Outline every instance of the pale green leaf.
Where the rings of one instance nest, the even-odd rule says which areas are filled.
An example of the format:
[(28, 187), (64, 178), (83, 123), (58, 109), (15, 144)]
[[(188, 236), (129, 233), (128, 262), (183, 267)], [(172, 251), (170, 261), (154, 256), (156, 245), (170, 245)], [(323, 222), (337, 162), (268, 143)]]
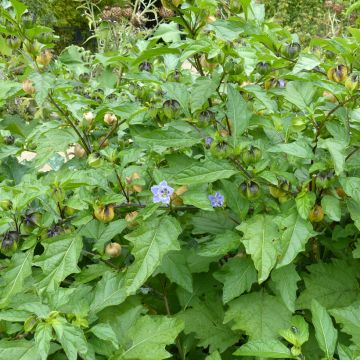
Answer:
[(255, 283), (257, 279), (257, 275), (256, 270), (253, 263), (250, 258), (244, 258), (234, 257), (222, 266), (221, 269), (214, 273), (214, 277), (219, 281), (224, 284), (223, 293), (223, 300), (224, 304), (230, 301), (239, 296), (246, 291), (249, 292), (253, 283)]
[(104, 273), (102, 278), (97, 284), (95, 290), (94, 298), (91, 304), (90, 310), (94, 313), (96, 313), (107, 307), (121, 304), (126, 298), (126, 293), (124, 277), (123, 273), (114, 273), (110, 271)]
[(221, 233), (215, 236), (215, 238), (209, 240), (201, 244), (201, 246), (197, 252), (200, 256), (223, 256), (232, 250), (236, 249), (240, 246), (240, 242), (241, 238), (239, 234), (233, 231), (226, 230)]
[(50, 323), (42, 322), (36, 326), (35, 334), (34, 337), (37, 350), (41, 358), (41, 360), (45, 360), (48, 358), (48, 354), (50, 350), (50, 342), (52, 338), (52, 327)]
[(181, 228), (178, 222), (175, 218), (168, 216), (164, 216), (159, 218), (150, 220), (139, 227), (131, 233), (124, 237), (133, 244), (132, 253), (136, 259), (128, 268), (125, 277), (126, 290), (128, 295), (135, 293), (138, 288), (148, 279), (160, 264), (165, 254), (172, 250), (179, 250), (180, 246), (177, 239), (181, 232)]
[(127, 334), (130, 340), (126, 348), (117, 352), (110, 360), (120, 360), (125, 359), (132, 360), (136, 359), (147, 360), (162, 360), (170, 357), (170, 354), (165, 350), (165, 346), (169, 345), (174, 343), (177, 336), (183, 329), (183, 323), (177, 319), (164, 316), (143, 316), (137, 320), (135, 324), (129, 330)]
[(347, 307), (337, 309), (333, 309), (328, 312), (334, 317), (336, 322), (342, 325), (341, 331), (346, 333), (351, 336), (354, 344), (360, 344), (360, 306), (359, 302), (351, 305)]
[(309, 143), (304, 141), (305, 140), (300, 140), (289, 143), (277, 144), (266, 150), (269, 152), (277, 153), (282, 152), (289, 155), (305, 159), (312, 159), (313, 157), (312, 149)]
[(340, 178), (340, 182), (346, 194), (351, 197), (358, 203), (360, 204), (360, 177), (348, 177), (344, 178)]
[(297, 309), (310, 308), (312, 299), (316, 299), (319, 303), (327, 309), (339, 308), (347, 306), (359, 298), (359, 285), (356, 277), (358, 270), (354, 265), (351, 265), (341, 260), (335, 260), (330, 263), (319, 263), (311, 265), (307, 267), (309, 274), (304, 274), (303, 278), (305, 282), (305, 289), (300, 295), (297, 301)]
[(251, 257), (258, 272), (258, 282), (261, 283), (265, 281), (276, 264), (277, 256), (276, 243), (280, 236), (278, 228), (274, 221), (273, 217), (266, 215), (256, 215), (237, 227), (243, 234), (242, 243), (244, 244), (247, 254), (251, 255)]
[(290, 359), (295, 358), (291, 354), (290, 350), (283, 344), (277, 340), (265, 339), (267, 340), (253, 340), (248, 342), (244, 345), (242, 345), (239, 349), (234, 352), (234, 355), (241, 356), (252, 356), (264, 358), (281, 359)]
[(320, 347), (324, 352), (327, 358), (331, 359), (335, 351), (337, 340), (337, 331), (334, 327), (331, 318), (324, 307), (320, 303), (313, 299), (311, 305), (312, 318), (312, 322), (315, 328), (315, 335), (318, 343)]
[(303, 70), (310, 70), (314, 68), (320, 64), (321, 62), (318, 57), (313, 54), (300, 54), (296, 64), (295, 65), (292, 72), (293, 74), (297, 74)]
[(297, 196), (295, 200), (299, 215), (305, 220), (308, 220), (309, 215), (310, 211), (314, 206), (315, 205), (316, 197), (315, 193), (306, 191), (301, 191)]
[(1, 308), (7, 305), (7, 304), (12, 297), (20, 292), (23, 288), (25, 279), (31, 275), (31, 264), (34, 251), (30, 250), (24, 253), (20, 252), (15, 253), (12, 258), (11, 262), (8, 268), (2, 270), (1, 275), (1, 293), (0, 306)]
[(281, 240), (282, 249), (282, 253), (278, 261), (277, 268), (284, 266), (291, 263), (296, 257), (299, 253), (305, 250), (305, 246), (307, 242), (310, 238), (316, 234), (313, 229), (312, 225), (307, 219), (305, 220), (295, 211), (286, 217), (281, 219), (279, 226), (282, 231)]
[(201, 77), (196, 79), (196, 80), (192, 87), (190, 102), (191, 106), (191, 112), (193, 113), (198, 110), (201, 109), (204, 104), (214, 93), (219, 85), (218, 79), (210, 78), (201, 78)]
[(280, 330), (279, 333), (286, 341), (298, 348), (300, 348), (304, 343), (308, 341), (309, 337), (309, 326), (302, 316), (298, 315), (296, 315), (292, 317), (291, 322), (291, 327), (287, 329)]
[(274, 270), (271, 275), (272, 282), (272, 287), (276, 293), (280, 296), (284, 303), (292, 314), (295, 310), (295, 304), (297, 288), (297, 284), (301, 279), (297, 272), (296, 273), (295, 265), (291, 263), (283, 267)]
[(319, 148), (327, 149), (329, 152), (332, 158), (334, 164), (335, 172), (338, 176), (339, 175), (344, 171), (345, 161), (346, 154), (345, 153), (347, 146), (347, 145), (344, 141), (340, 141), (332, 138), (329, 138), (324, 140), (322, 139), (319, 140), (318, 145)]
[(309, 82), (299, 81), (292, 81), (287, 84), (284, 95), (285, 99), (287, 100), (296, 106), (302, 111), (306, 110), (309, 105), (310, 105), (317, 90), (313, 83)]
[(40, 290), (54, 291), (65, 278), (71, 274), (81, 272), (77, 264), (83, 245), (81, 237), (74, 234), (67, 234), (47, 239), (48, 240), (41, 242), (45, 249), (42, 255), (35, 257), (33, 264), (42, 268), (44, 276), (36, 285)]
[(110, 341), (117, 350), (118, 347), (118, 342), (117, 337), (113, 329), (110, 324), (104, 323), (99, 323), (91, 328), (90, 331), (97, 337), (102, 340), (106, 341)]
[(194, 291), (193, 290), (192, 283), (192, 276), (189, 268), (186, 262), (186, 257), (182, 251), (169, 251), (163, 258), (160, 266), (158, 270), (160, 273), (164, 273), (169, 279), (171, 281), (181, 286), (186, 290), (190, 292)]
[(321, 204), (325, 214), (332, 220), (335, 221), (340, 221), (341, 217), (341, 206), (340, 199), (336, 198), (335, 196), (329, 195), (324, 195), (321, 200)]
[(1, 340), (0, 343), (0, 359), (3, 360), (41, 360), (40, 354), (39, 354), (34, 341), (18, 340), (13, 341)]
[(237, 170), (228, 163), (223, 161), (208, 159), (202, 162), (197, 162), (182, 170), (174, 177), (174, 182), (177, 184), (188, 185), (195, 184), (210, 183), (220, 179), (225, 179), (230, 177), (238, 172)]
[(255, 340), (276, 339), (280, 330), (290, 327), (291, 313), (280, 299), (279, 299), (262, 291), (243, 295), (229, 303), (229, 308), (225, 314), (224, 322), (226, 323), (232, 321), (232, 329), (237, 330), (242, 330), (249, 336), (250, 340)]
[(238, 144), (239, 138), (247, 128), (249, 124), (249, 121), (252, 115), (251, 111), (248, 109), (248, 105), (238, 91), (234, 89), (233, 85), (228, 85), (227, 115), (230, 123), (233, 142), (234, 147)]

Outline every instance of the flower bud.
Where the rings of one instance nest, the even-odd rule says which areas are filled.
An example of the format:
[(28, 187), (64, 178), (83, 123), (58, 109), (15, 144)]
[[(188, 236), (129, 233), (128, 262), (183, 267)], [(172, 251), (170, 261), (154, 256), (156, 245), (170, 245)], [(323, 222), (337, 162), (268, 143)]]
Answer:
[(31, 80), (28, 79), (24, 81), (23, 80), (22, 87), (25, 93), (27, 93), (29, 95), (33, 95), (35, 92), (36, 91)]
[(106, 113), (104, 116), (104, 122), (108, 125), (112, 125), (117, 121), (117, 117), (112, 113)]
[(110, 257), (118, 257), (121, 253), (121, 249), (122, 249), (120, 244), (118, 243), (112, 242), (108, 244), (107, 244), (105, 248), (105, 253)]

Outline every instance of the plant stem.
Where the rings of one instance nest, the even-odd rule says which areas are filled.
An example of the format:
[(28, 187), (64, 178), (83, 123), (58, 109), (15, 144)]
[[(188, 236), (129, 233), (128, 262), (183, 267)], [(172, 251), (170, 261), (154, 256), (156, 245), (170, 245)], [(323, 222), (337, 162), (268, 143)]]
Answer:
[(67, 122), (74, 130), (79, 137), (82, 144), (88, 156), (92, 152), (89, 146), (86, 141), (69, 116), (67, 112), (62, 109), (56, 102), (50, 93), (49, 95), (48, 93), (48, 97), (50, 101), (55, 107), (64, 117)]

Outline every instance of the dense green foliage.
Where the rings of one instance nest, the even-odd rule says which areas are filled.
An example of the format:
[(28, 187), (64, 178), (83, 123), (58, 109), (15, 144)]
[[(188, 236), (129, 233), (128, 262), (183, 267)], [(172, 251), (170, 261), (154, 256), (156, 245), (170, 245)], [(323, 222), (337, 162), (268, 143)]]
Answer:
[[(314, 39), (309, 49), (297, 43), (297, 37), (265, 18), (265, 7), (255, 1), (242, 0), (220, 5), (216, 1), (164, 2), (175, 15), (144, 38), (141, 31), (135, 31), (115, 46), (93, 53), (73, 44), (54, 57), (52, 29), (32, 23), (19, 0), (11, 0), (12, 7), (1, 7), (0, 35), (0, 207), (1, 254), (0, 259), (0, 360), (55, 360), (159, 360), (168, 358), (188, 360), (272, 359), (347, 360), (360, 358), (360, 241), (360, 110), (359, 106), (360, 30), (348, 28), (349, 38)], [(129, 9), (115, 10), (124, 17)]]

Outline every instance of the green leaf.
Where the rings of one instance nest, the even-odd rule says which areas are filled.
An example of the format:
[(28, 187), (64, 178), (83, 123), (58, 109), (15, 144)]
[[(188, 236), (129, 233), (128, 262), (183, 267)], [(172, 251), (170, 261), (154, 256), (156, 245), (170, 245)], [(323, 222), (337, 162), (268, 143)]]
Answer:
[(359, 302), (343, 308), (329, 310), (330, 314), (334, 317), (336, 322), (341, 325), (341, 331), (351, 336), (353, 344), (360, 344), (360, 306)]
[(22, 86), (20, 83), (14, 81), (8, 80), (3, 80), (1, 81), (0, 96), (0, 104), (5, 100), (14, 95), (21, 90)]
[(190, 292), (194, 291), (193, 290), (192, 281), (192, 276), (183, 253), (180, 251), (169, 251), (163, 258), (161, 264), (158, 270), (161, 273), (165, 273), (169, 280), (181, 286), (186, 290)]
[(223, 256), (229, 252), (229, 251), (237, 249), (240, 245), (241, 238), (239, 234), (233, 231), (226, 230), (221, 233), (215, 236), (215, 238), (209, 240), (204, 243), (203, 242), (197, 252), (201, 256), (206, 256), (210, 257), (215, 256)]
[(207, 79), (209, 78), (197, 78), (192, 88), (190, 102), (191, 108), (191, 112), (193, 113), (198, 110), (201, 109), (204, 104), (216, 91), (219, 85), (219, 79), (217, 78)]
[(52, 325), (56, 335), (57, 340), (59, 341), (63, 348), (65, 353), (69, 360), (78, 360), (78, 354), (85, 356), (88, 350), (87, 343), (83, 331), (78, 327), (69, 324), (63, 321), (54, 321)]
[(312, 150), (312, 149), (309, 143), (304, 141), (305, 140), (298, 140), (293, 142), (284, 144), (278, 144), (266, 150), (269, 152), (273, 152), (276, 153), (281, 152), (297, 157), (305, 159), (312, 159), (314, 156)]
[(304, 343), (308, 341), (309, 337), (309, 328), (308, 324), (301, 315), (296, 315), (292, 317), (291, 323), (291, 327), (287, 329), (281, 330), (279, 333), (286, 341), (298, 348), (302, 348), (301, 347)]
[(11, 262), (9, 266), (6, 270), (2, 270), (1, 275), (1, 288), (0, 309), (7, 305), (10, 299), (15, 295), (22, 291), (24, 284), (25, 279), (30, 276), (32, 272), (31, 267), (33, 252), (32, 250), (27, 250), (29, 251), (23, 253), (21, 252), (15, 253), (12, 258)]
[(51, 324), (44, 322), (40, 322), (36, 327), (35, 333), (34, 337), (37, 350), (41, 358), (41, 360), (47, 360), (50, 349), (50, 342), (52, 338), (52, 328)]
[(254, 340), (277, 339), (279, 330), (290, 327), (291, 312), (286, 307), (281, 300), (274, 296), (267, 294), (263, 291), (243, 295), (229, 303), (229, 308), (226, 312), (224, 322), (226, 323), (232, 320), (232, 329), (237, 330), (242, 330), (249, 336), (250, 340)]
[(0, 340), (0, 356), (1, 360), (41, 360), (40, 354), (38, 354), (38, 351), (35, 345), (34, 341), (18, 340), (14, 341)]
[(169, 345), (174, 343), (177, 336), (183, 329), (183, 323), (177, 319), (164, 316), (143, 316), (130, 328), (127, 334), (130, 340), (126, 348), (117, 352), (110, 360), (120, 360), (125, 359), (132, 360), (136, 359), (147, 360), (162, 360), (170, 357), (169, 352), (165, 350), (165, 346)]
[(228, 163), (223, 161), (208, 159), (202, 162), (197, 162), (182, 170), (178, 173), (174, 179), (175, 184), (189, 185), (214, 182), (220, 179), (225, 179), (230, 177), (238, 172)]
[(179, 250), (180, 248), (177, 238), (181, 232), (181, 228), (178, 222), (175, 218), (169, 216), (165, 216), (155, 219), (151, 219), (147, 222), (143, 224), (133, 232), (124, 237), (133, 244), (132, 253), (136, 260), (129, 266), (125, 275), (126, 289), (128, 295), (135, 293), (138, 288), (151, 276), (154, 271), (160, 264), (165, 254), (172, 250)]
[(42, 255), (38, 256), (35, 256), (33, 265), (41, 267), (44, 275), (40, 281), (35, 285), (42, 291), (44, 290), (49, 291), (54, 291), (65, 278), (71, 274), (80, 272), (80, 269), (77, 264), (83, 245), (81, 237), (74, 234), (67, 234), (47, 239), (48, 240), (41, 242), (45, 249)]
[(118, 342), (117, 337), (113, 329), (110, 325), (111, 324), (103, 323), (99, 323), (91, 328), (90, 331), (97, 337), (102, 340), (106, 341), (110, 341), (117, 350), (118, 348)]
[(227, 113), (227, 115), (230, 123), (233, 141), (234, 148), (238, 143), (240, 137), (247, 128), (252, 114), (248, 108), (247, 104), (243, 98), (237, 90), (235, 90), (233, 86), (229, 84), (228, 87)]
[(311, 265), (307, 267), (309, 274), (304, 274), (303, 277), (306, 288), (300, 295), (297, 302), (297, 308), (301, 309), (305, 308), (309, 309), (311, 304), (311, 300), (315, 299), (323, 306), (327, 309), (339, 308), (344, 307), (349, 305), (358, 299), (359, 291), (359, 285), (356, 276), (358, 269), (354, 265), (352, 266), (341, 260), (335, 260), (330, 263), (319, 263)]
[(94, 298), (91, 304), (90, 308), (91, 312), (96, 313), (107, 307), (121, 304), (126, 298), (126, 293), (124, 277), (123, 273), (114, 273), (110, 271), (105, 272), (101, 280), (97, 284), (95, 290)]
[(277, 256), (276, 243), (280, 236), (278, 228), (274, 221), (273, 217), (266, 215), (256, 215), (237, 227), (237, 229), (244, 233), (242, 240), (241, 240), (245, 247), (247, 254), (250, 254), (258, 273), (258, 280), (259, 284), (265, 281), (276, 264)]
[(316, 197), (315, 193), (306, 191), (301, 191), (297, 196), (295, 200), (296, 202), (297, 209), (299, 214), (304, 220), (308, 220), (310, 211), (314, 206), (315, 205)]
[(122, 219), (114, 221), (108, 224), (105, 224), (97, 220), (93, 220), (89, 223), (84, 228), (81, 232), (81, 235), (96, 240), (92, 248), (96, 250), (100, 253), (103, 253), (106, 243), (113, 239), (117, 235), (121, 233), (127, 226), (127, 222)]
[(221, 182), (223, 186), (223, 191), (225, 198), (226, 205), (239, 216), (240, 219), (244, 219), (246, 215), (248, 212), (249, 206), (249, 202), (245, 197), (241, 196), (238, 186), (234, 186), (233, 182), (229, 180), (221, 180)]
[(212, 353), (205, 358), (205, 360), (220, 360), (222, 359), (219, 352), (217, 351), (216, 351)]
[(180, 104), (182, 109), (188, 117), (189, 115), (190, 117), (189, 106), (190, 98), (188, 90), (186, 85), (181, 83), (175, 82), (167, 82), (162, 85), (163, 88), (166, 93), (167, 98), (173, 100), (177, 100)]
[(242, 345), (239, 349), (234, 352), (234, 355), (241, 356), (252, 356), (264, 358), (282, 359), (287, 358), (285, 359), (289, 359), (296, 358), (291, 355), (290, 350), (283, 344), (277, 340), (265, 339), (267, 340), (253, 340), (248, 342), (244, 345)]
[(309, 221), (305, 220), (295, 211), (286, 217), (281, 219), (279, 226), (282, 232), (281, 238), (282, 252), (281, 256), (278, 260), (277, 268), (284, 266), (291, 263), (296, 257), (300, 252), (305, 251), (305, 246), (308, 240), (316, 234), (313, 229), (312, 225)]
[(175, 42), (180, 41), (180, 36), (182, 33), (179, 29), (178, 24), (174, 22), (169, 22), (171, 23), (162, 23), (157, 27), (155, 32), (152, 38), (162, 38), (164, 42), (168, 43), (171, 42)]
[(252, 261), (248, 258), (244, 258), (234, 257), (227, 262), (221, 269), (214, 273), (214, 277), (219, 281), (224, 284), (223, 293), (223, 302), (224, 304), (230, 301), (239, 296), (245, 292), (249, 292), (253, 283), (255, 283), (257, 278), (257, 274), (254, 266)]
[(315, 328), (315, 335), (318, 343), (320, 347), (324, 352), (328, 359), (332, 359), (335, 351), (337, 340), (337, 331), (334, 327), (331, 319), (325, 308), (318, 302), (314, 298), (311, 303), (312, 321)]
[(360, 178), (358, 177), (348, 177), (344, 178), (339, 179), (342, 186), (346, 194), (351, 197), (358, 203), (360, 204)]
[(191, 307), (176, 315), (184, 321), (185, 326), (184, 333), (187, 334), (195, 333), (195, 338), (199, 340), (199, 346), (205, 347), (209, 347), (210, 352), (217, 350), (222, 352), (237, 341), (237, 334), (231, 330), (229, 326), (224, 324), (224, 312), (222, 304), (218, 297), (215, 298), (211, 297), (202, 302), (199, 298), (194, 298), (194, 294), (189, 294), (192, 300)]
[(48, 95), (50, 89), (54, 87), (55, 83), (55, 77), (53, 74), (49, 73), (33, 73), (30, 78), (33, 82), (36, 90), (35, 97), (37, 103), (41, 106), (43, 105)]
[(295, 304), (297, 288), (297, 282), (301, 280), (301, 279), (295, 269), (295, 265), (291, 263), (283, 267), (277, 269), (273, 271), (271, 275), (272, 282), (272, 289), (274, 289), (275, 293), (279, 295), (289, 310), (293, 313), (295, 310)]
[(331, 220), (336, 221), (340, 221), (341, 217), (341, 206), (340, 199), (336, 198), (335, 196), (329, 195), (324, 195), (321, 200), (321, 205), (324, 211), (324, 212)]
[(292, 73), (295, 74), (299, 73), (303, 70), (310, 70), (314, 68), (319, 65), (320, 65), (321, 62), (318, 57), (312, 54), (300, 54), (298, 60), (293, 69)]
[(284, 95), (285, 99), (293, 104), (298, 107), (301, 111), (305, 111), (311, 103), (316, 92), (316, 88), (313, 83), (309, 82), (299, 81), (292, 81), (287, 84)]
[(347, 144), (343, 141), (338, 140), (331, 138), (327, 138), (329, 139), (319, 139), (318, 143), (318, 147), (320, 148), (327, 149), (329, 152), (332, 158), (334, 165), (336, 175), (340, 175), (344, 171), (345, 161), (346, 154), (345, 153), (347, 146)]
[(157, 130), (150, 130), (138, 128), (133, 128), (132, 131), (135, 141), (137, 145), (147, 148), (161, 147), (170, 148), (190, 147), (196, 144), (201, 142), (202, 139), (194, 132), (190, 133), (181, 132), (173, 127), (170, 127)]

